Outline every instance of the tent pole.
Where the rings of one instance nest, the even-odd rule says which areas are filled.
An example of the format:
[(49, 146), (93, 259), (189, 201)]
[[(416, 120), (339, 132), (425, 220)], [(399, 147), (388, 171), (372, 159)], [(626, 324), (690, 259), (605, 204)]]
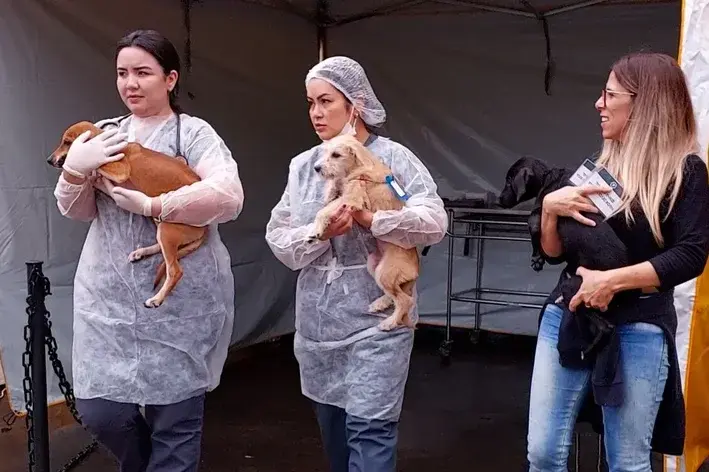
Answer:
[(551, 82), (554, 71), (554, 62), (552, 58), (551, 49), (549, 27), (547, 19), (545, 14), (540, 12), (527, 0), (520, 0), (520, 1), (537, 19), (541, 24), (545, 40), (546, 52), (546, 61), (544, 83), (545, 91), (546, 95), (551, 95), (550, 90)]
[(547, 17), (563, 13), (566, 13), (584, 8), (608, 2), (610, 0), (589, 0), (580, 3), (567, 6), (550, 10), (544, 13), (544, 16)]
[(318, 58), (319, 62), (323, 61), (327, 57), (327, 53), (326, 49), (327, 45), (327, 30), (325, 26), (318, 25), (317, 30), (318, 54)]
[(508, 14), (516, 16), (520, 16), (530, 18), (535, 18), (535, 15), (531, 12), (509, 8), (491, 6), (468, 1), (456, 0), (437, 0), (436, 3), (444, 4), (454, 6), (459, 6), (471, 8), (471, 9), (496, 13)]
[(317, 34), (318, 54), (319, 62), (323, 61), (327, 56), (327, 26), (330, 20), (328, 5), (326, 0), (317, 0), (315, 20), (317, 27)]

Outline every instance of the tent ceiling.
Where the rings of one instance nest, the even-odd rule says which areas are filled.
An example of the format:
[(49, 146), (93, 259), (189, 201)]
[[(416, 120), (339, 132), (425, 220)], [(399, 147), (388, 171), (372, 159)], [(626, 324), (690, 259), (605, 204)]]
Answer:
[[(484, 0), (480, 1), (470, 0), (238, 0), (247, 3), (252, 3), (291, 12), (322, 26), (335, 26), (377, 16), (394, 15), (475, 13), (492, 12), (525, 16), (534, 18), (538, 15), (550, 16), (589, 7), (618, 4), (678, 3), (680, 0)], [(213, 0), (196, 0), (200, 1), (215, 1)]]

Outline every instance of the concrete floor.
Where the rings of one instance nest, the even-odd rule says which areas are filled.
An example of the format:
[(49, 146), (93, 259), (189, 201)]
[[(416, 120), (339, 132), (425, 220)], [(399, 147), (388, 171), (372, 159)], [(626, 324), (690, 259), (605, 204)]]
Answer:
[[(525, 453), (528, 396), (535, 337), (491, 335), (476, 347), (469, 343), (464, 333), (457, 335), (451, 364), (443, 367), (437, 351), (442, 332), (431, 328), (422, 328), (418, 332), (401, 422), (398, 470), (407, 472), (502, 471), (526, 471)], [(321, 448), (318, 428), (309, 405), (300, 394), (297, 366), (293, 358), (290, 337), (279, 342), (262, 345), (253, 355), (227, 366), (220, 387), (208, 396), (201, 471), (215, 472), (326, 472), (327, 468)], [(18, 420), (11, 430), (0, 434), (0, 472), (19, 472), (27, 470), (24, 420)], [(87, 433), (72, 425), (56, 429), (51, 436), (52, 470), (56, 470), (89, 441)], [(73, 470), (78, 472), (101, 471), (111, 472), (116, 470), (113, 460), (100, 449)], [(581, 450), (581, 472), (596, 471), (596, 441), (594, 436), (584, 434)], [(4, 403), (0, 405), (0, 414), (4, 414), (7, 407)]]

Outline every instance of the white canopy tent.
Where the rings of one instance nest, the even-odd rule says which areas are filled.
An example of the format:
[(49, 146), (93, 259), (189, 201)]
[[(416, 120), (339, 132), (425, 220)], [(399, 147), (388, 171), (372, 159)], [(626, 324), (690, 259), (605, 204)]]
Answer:
[[(246, 195), (245, 209), (238, 221), (219, 227), (231, 255), (236, 289), (236, 320), (232, 339), (235, 346), (251, 344), (292, 331), (294, 274), (273, 258), (263, 239), (265, 224), (284, 187), (289, 159), (317, 142), (308, 122), (303, 83), (307, 70), (325, 55), (347, 55), (361, 62), (390, 117), (384, 133), (409, 146), (428, 166), (444, 198), (499, 191), (508, 167), (521, 154), (533, 154), (558, 165), (575, 165), (599, 147), (599, 121), (594, 106), (612, 62), (624, 53), (645, 49), (676, 55), (680, 44), (681, 5), (680, 1), (468, 0), (164, 0), (111, 2), (106, 0), (0, 0), (0, 238), (0, 351), (13, 407), (21, 411), (26, 294), (25, 261), (42, 260), (53, 289), (47, 300), (61, 359), (69, 373), (71, 365), (71, 303), (73, 274), (88, 226), (60, 217), (52, 193), (58, 173), (44, 162), (68, 124), (85, 119), (95, 120), (124, 113), (114, 86), (113, 48), (117, 39), (132, 29), (153, 28), (169, 36), (184, 54), (182, 102), (188, 113), (207, 119), (225, 139), (239, 164)], [(708, 79), (709, 0), (686, 0), (684, 28), (685, 54), (683, 64), (688, 71), (703, 122), (702, 142), (707, 145), (709, 97), (701, 82)], [(536, 290), (549, 290), (555, 274), (534, 274), (529, 267), (529, 247), (499, 250), (487, 261), (499, 282)], [(445, 301), (446, 244), (440, 244), (425, 257), (422, 278), (422, 312), (436, 312)], [(693, 283), (678, 294), (678, 304), (687, 315), (695, 305)], [(62, 400), (53, 373), (48, 373), (50, 402)]]

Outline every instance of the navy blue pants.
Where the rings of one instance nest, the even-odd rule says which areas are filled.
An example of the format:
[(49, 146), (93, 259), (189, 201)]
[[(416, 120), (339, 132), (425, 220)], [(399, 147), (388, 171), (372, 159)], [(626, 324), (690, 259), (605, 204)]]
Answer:
[(331, 472), (394, 472), (396, 464), (396, 455), (398, 431), (398, 423), (394, 421), (372, 420), (363, 419), (349, 415), (342, 409), (334, 406), (315, 403), (315, 410), (320, 427), (325, 450), (329, 460)]
[(196, 472), (199, 466), (204, 408), (204, 394), (172, 405), (146, 405), (144, 417), (136, 404), (119, 403), (103, 399), (76, 399), (77, 407), (84, 425), (93, 436), (117, 458), (120, 472)]

